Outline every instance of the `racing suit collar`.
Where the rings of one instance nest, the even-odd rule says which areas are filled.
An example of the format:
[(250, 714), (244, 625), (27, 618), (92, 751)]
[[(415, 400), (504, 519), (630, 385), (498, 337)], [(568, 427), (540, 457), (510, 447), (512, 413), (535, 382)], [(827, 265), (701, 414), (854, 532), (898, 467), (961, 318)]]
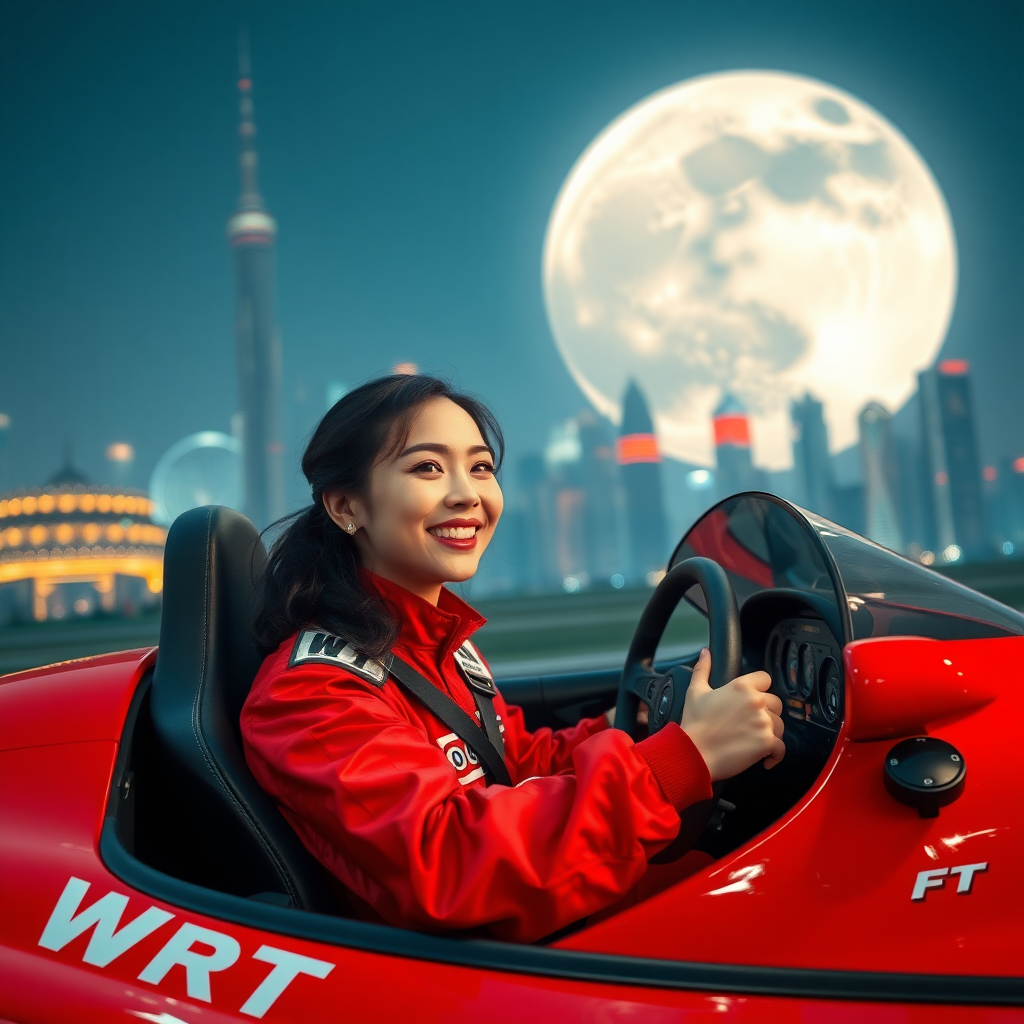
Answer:
[(411, 648), (426, 648), (437, 652), (439, 662), (455, 652), (473, 633), (486, 623), (486, 619), (447, 588), (442, 586), (438, 606), (433, 605), (395, 583), (360, 567), (359, 574), (364, 586), (372, 587), (398, 614), (401, 626), (398, 644)]

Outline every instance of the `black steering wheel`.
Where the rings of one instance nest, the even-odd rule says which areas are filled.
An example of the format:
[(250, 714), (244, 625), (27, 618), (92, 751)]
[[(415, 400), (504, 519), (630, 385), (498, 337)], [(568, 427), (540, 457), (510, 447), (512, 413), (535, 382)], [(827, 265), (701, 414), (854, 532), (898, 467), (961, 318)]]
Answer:
[[(675, 666), (663, 675), (654, 669), (654, 656), (670, 617), (686, 593), (695, 585), (700, 586), (708, 611), (711, 662), (710, 686), (717, 689), (742, 673), (742, 647), (739, 611), (734, 591), (725, 571), (713, 560), (703, 557), (692, 557), (677, 564), (662, 578), (641, 616), (627, 655), (617, 697), (615, 727), (632, 734), (641, 700), (649, 709), (648, 731), (652, 735), (669, 723), (680, 721), (692, 670), (688, 665)], [(717, 805), (722, 784), (714, 784), (712, 798), (685, 809), (681, 815), (682, 823), (678, 837), (651, 861), (659, 863), (675, 859), (690, 849), (705, 829)]]

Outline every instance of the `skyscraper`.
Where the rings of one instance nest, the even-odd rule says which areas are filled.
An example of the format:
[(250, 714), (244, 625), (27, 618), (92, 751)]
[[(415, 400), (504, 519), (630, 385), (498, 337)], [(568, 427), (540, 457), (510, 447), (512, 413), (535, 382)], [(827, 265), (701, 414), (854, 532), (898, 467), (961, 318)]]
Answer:
[(0, 413), (0, 491), (8, 489), (7, 468), (8, 450), (11, 421), (10, 416), (4, 413)]
[[(544, 457), (538, 453), (531, 453), (520, 458), (517, 465), (518, 487), (515, 492), (516, 499), (503, 517), (503, 529), (513, 536), (515, 583), (518, 589), (525, 591), (539, 591), (558, 585), (554, 561), (553, 512), (547, 480), (548, 472)], [(509, 521), (505, 524), (505, 516), (509, 516)]]
[(582, 453), (578, 421), (573, 417), (553, 427), (544, 455), (546, 473), (541, 498), (550, 524), (543, 532), (550, 551), (544, 558), (545, 565), (554, 570), (558, 582), (577, 589), (589, 582), (585, 536), (586, 493), (583, 486), (581, 469)]
[[(1016, 458), (1007, 457), (1004, 461), (1001, 476), (1001, 490), (1005, 512), (1004, 522), (1007, 536), (1002, 545), (1002, 553), (1007, 554), (1016, 553), (1018, 557), (1024, 557), (1024, 455)], [(1006, 548), (1006, 540), (1010, 540), (1011, 547)]]
[(892, 418), (889, 412), (876, 401), (864, 406), (858, 417), (864, 493), (864, 514), (865, 532), (869, 538), (894, 551), (902, 551), (903, 545), (897, 502), (899, 487), (897, 452), (892, 430)]
[(241, 193), (237, 210), (228, 222), (228, 237), (234, 254), (237, 316), (236, 324), (243, 451), (243, 511), (261, 530), (285, 513), (281, 399), (281, 351), (275, 313), (274, 243), (277, 225), (264, 206), (258, 187), (252, 93), (247, 39), (242, 38), (240, 48), (240, 75), (238, 85), (240, 97), (240, 151)]
[(635, 380), (630, 380), (624, 397), (622, 418), (616, 451), (625, 497), (626, 520), (630, 549), (632, 576), (642, 579), (650, 572), (665, 569), (669, 556), (663, 491), (661, 455), (647, 403)]
[(1024, 458), (1009, 457), (1003, 457), (998, 466), (987, 467), (983, 475), (985, 482), (984, 488), (991, 534), (997, 552), (1003, 555), (1024, 556)]
[(620, 512), (620, 496), (613, 434), (610, 424), (588, 408), (577, 415), (581, 453), (579, 471), (585, 498), (583, 525), (585, 553), (587, 569), (592, 579), (606, 585), (614, 574), (621, 573), (624, 567), (619, 544)]
[(752, 462), (750, 425), (746, 409), (733, 395), (727, 393), (714, 414), (713, 422), (717, 468), (715, 475), (718, 499), (724, 498), (739, 492), (760, 488), (762, 481)]
[(827, 428), (823, 415), (823, 404), (808, 393), (800, 400), (791, 402), (791, 416), (794, 432), (793, 451), (794, 469), (799, 495), (797, 500), (809, 510), (828, 519), (834, 516), (834, 486), (829, 449)]
[(956, 547), (969, 557), (985, 557), (989, 546), (983, 504), (981, 466), (979, 462), (970, 389), (969, 365), (966, 360), (942, 360), (935, 369), (922, 372), (919, 377), (922, 412), (922, 426), (933, 498), (936, 542), (939, 550), (954, 553)]

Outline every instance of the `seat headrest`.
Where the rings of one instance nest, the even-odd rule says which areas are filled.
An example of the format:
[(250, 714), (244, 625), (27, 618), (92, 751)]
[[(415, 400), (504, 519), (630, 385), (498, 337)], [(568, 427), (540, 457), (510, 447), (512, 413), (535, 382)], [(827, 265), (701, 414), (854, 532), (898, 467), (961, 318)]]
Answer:
[(202, 847), (199, 884), (244, 896), (262, 892), (285, 892), (295, 906), (330, 913), (338, 909), (326, 886), (324, 873), (248, 770), (241, 743), (239, 714), (262, 660), (250, 634), (256, 611), (256, 580), (266, 564), (266, 553), (256, 528), (242, 515), (225, 507), (209, 506), (188, 511), (177, 518), (170, 529), (165, 548), (164, 587), (159, 647), (151, 690), (150, 713), (163, 764), (189, 813), (191, 830)]
[(157, 676), (186, 688), (190, 700), (197, 682), (217, 677), (218, 703), (235, 723), (262, 660), (250, 634), (257, 609), (255, 581), (265, 566), (267, 555), (256, 528), (246, 517), (227, 507), (207, 506), (189, 510), (178, 517), (171, 526), (165, 546), (163, 602)]

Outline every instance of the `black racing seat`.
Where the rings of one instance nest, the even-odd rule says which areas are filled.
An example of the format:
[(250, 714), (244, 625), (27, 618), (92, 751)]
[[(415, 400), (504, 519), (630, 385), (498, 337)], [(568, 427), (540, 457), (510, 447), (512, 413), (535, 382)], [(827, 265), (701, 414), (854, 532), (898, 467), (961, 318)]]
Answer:
[(340, 908), (328, 889), (325, 870), (314, 859), (246, 768), (241, 742), (238, 716), (262, 659), (250, 636), (255, 606), (254, 578), (266, 563), (266, 551), (254, 526), (242, 515), (225, 507), (207, 506), (183, 513), (171, 526), (165, 546), (163, 605), (159, 647), (151, 690), (151, 717), (161, 761), (189, 818), (187, 828), (200, 848), (198, 877), (188, 879), (218, 890), (324, 913), (338, 913)]

